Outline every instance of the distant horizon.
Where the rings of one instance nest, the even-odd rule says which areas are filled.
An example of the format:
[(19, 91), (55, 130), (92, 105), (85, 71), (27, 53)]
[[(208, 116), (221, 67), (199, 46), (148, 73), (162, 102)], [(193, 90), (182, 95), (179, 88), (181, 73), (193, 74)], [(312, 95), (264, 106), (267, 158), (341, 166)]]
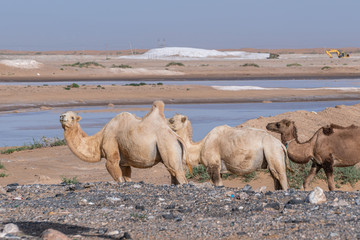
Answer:
[(94, 50), (99, 51), (133, 49), (152, 49), (163, 46), (170, 47), (189, 47), (207, 49), (241, 49), (245, 48), (264, 49), (294, 49), (356, 47), (360, 47), (360, 35), (357, 25), (360, 21), (360, 15), (357, 11), (360, 7), (360, 1), (356, 0), (337, 1), (333, 0), (306, 0), (297, 2), (284, 0), (270, 1), (266, 0), (250, 1), (227, 0), (223, 1), (207, 0), (189, 1), (191, 0), (175, 1), (162, 0), (152, 1), (143, 0), (125, 1), (109, 0), (105, 1), (83, 0), (72, 1), (24, 0), (3, 1), (0, 10), (0, 25), (1, 33), (0, 48), (15, 51), (73, 51)]
[[(145, 50), (150, 50), (156, 48), (135, 48), (131, 49), (129, 48), (127, 49), (106, 49), (108, 50), (102, 49), (85, 49), (81, 50), (77, 49), (72, 49), (66, 50), (68, 49), (58, 50), (22, 50), (4, 49), (0, 49), (0, 51), (19, 52), (35, 52), (33, 53), (40, 52), (85, 52), (89, 51), (89, 52), (93, 51), (94, 52), (105, 52), (124, 51)], [(339, 49), (337, 50), (346, 49), (360, 49), (360, 47), (334, 47), (328, 48), (318, 47), (298, 48), (259, 48), (245, 47), (243, 48), (221, 48), (217, 49), (205, 48), (196, 48), (196, 49), (217, 50), (223, 51), (226, 50), (238, 50), (242, 51), (247, 49), (260, 50), (297, 50), (328, 49)], [(183, 47), (186, 48), (188, 47)]]

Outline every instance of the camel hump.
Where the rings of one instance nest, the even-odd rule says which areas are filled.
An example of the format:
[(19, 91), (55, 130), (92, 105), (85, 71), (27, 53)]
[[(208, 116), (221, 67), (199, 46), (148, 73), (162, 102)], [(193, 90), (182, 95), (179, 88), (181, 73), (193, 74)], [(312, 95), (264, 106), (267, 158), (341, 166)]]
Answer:
[(164, 111), (164, 107), (165, 105), (163, 101), (157, 100), (159, 101), (154, 101), (152, 107), (152, 111), (150, 112), (152, 112), (156, 109), (158, 109), (160, 115), (164, 120), (165, 118)]
[(351, 129), (349, 130), (353, 129), (358, 128), (356, 125), (352, 125), (347, 127), (345, 127), (335, 124), (330, 124), (330, 125), (323, 127), (323, 133), (328, 136), (332, 134), (333, 132), (334, 134), (334, 129)]
[(334, 128), (331, 124), (330, 126), (326, 126), (322, 127), (322, 128), (324, 135), (328, 136), (334, 133), (333, 127)]

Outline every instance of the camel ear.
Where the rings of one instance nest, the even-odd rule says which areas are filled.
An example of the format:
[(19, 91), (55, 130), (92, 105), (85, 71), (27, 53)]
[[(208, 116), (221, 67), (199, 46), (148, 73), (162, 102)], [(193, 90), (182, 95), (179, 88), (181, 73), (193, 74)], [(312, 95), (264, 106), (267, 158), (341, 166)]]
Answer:
[(76, 116), (76, 121), (80, 121), (81, 119), (81, 117), (80, 116)]
[(187, 120), (187, 117), (182, 117), (181, 120), (182, 124), (183, 123)]
[(286, 121), (286, 126), (289, 127), (291, 122), (292, 121)]

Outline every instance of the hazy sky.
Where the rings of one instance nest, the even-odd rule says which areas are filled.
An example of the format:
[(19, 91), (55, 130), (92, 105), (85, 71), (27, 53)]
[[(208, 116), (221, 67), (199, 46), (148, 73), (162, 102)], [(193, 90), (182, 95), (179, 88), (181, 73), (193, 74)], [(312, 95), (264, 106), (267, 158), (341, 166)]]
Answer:
[(0, 5), (0, 49), (45, 51), (46, 50), (84, 50), (88, 49), (105, 50), (129, 49), (131, 44), (133, 48), (150, 49), (163, 44), (173, 47), (193, 47), (209, 49), (242, 48), (301, 48), (326, 47), (330, 48), (353, 47), (360, 47), (360, 0), (304, 0), (300, 1), (288, 0), (182, 0), (178, 1), (166, 0), (95, 0), (3, 0)]

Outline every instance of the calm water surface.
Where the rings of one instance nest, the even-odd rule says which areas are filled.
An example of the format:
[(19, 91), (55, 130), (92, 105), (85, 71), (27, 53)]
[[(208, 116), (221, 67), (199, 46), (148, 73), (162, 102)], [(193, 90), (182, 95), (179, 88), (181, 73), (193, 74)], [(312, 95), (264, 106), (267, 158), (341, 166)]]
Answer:
[[(359, 103), (359, 101), (325, 101), (323, 102), (300, 102), (278, 103), (245, 103), (223, 104), (167, 104), (165, 108), (165, 113), (166, 117), (170, 117), (177, 113), (187, 115), (193, 124), (194, 136), (194, 140), (198, 141), (204, 137), (211, 129), (217, 126), (226, 124), (232, 126), (238, 125), (250, 119), (258, 118), (260, 116), (267, 117), (290, 111), (304, 110), (311, 111), (320, 111), (328, 107), (334, 107), (341, 104), (348, 105), (353, 105)], [(17, 146), (32, 143), (33, 139), (38, 140), (42, 137), (56, 137), (63, 138), (63, 132), (59, 120), (59, 115), (68, 110), (78, 111), (109, 109), (106, 107), (81, 107), (79, 108), (58, 108), (53, 110), (18, 113), (0, 113), (0, 147), (9, 146)], [(92, 135), (98, 131), (111, 119), (119, 112), (80, 112), (79, 114), (82, 118), (80, 123), (84, 131), (90, 135)], [(138, 116), (143, 117), (148, 111), (143, 108), (149, 109), (151, 105), (129, 105), (125, 106), (114, 107), (122, 111), (128, 111), (134, 113)]]
[[(360, 87), (360, 79), (321, 79), (299, 80), (287, 79), (289, 80), (220, 80), (188, 81), (189, 80), (181, 81), (146, 81), (147, 84), (156, 84), (160, 82), (167, 85), (193, 85), (216, 86), (255, 86), (267, 88), (278, 88), (282, 87), (293, 88), (309, 88), (332, 87)], [(113, 85), (123, 85), (131, 83), (139, 83), (142, 81), (87, 81), (83, 82), (76, 82), (80, 85)], [(68, 85), (73, 82), (15, 82), (11, 83), (5, 82), (0, 82), (0, 85), (33, 85), (37, 86), (48, 85)]]

